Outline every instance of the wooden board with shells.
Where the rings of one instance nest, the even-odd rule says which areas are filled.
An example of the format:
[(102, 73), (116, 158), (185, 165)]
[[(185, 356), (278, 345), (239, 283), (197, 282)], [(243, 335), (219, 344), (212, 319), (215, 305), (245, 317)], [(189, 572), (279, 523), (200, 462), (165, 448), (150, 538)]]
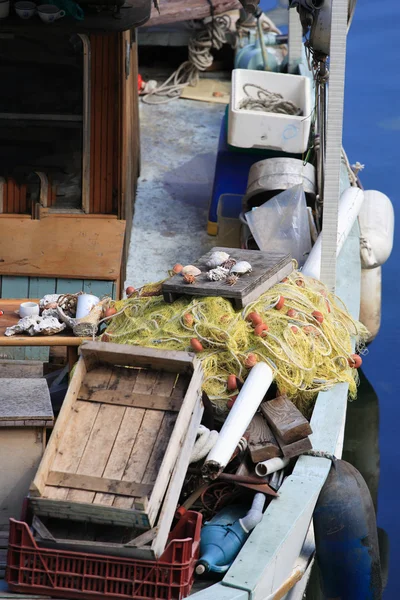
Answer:
[(232, 300), (235, 308), (239, 309), (256, 300), (259, 296), (291, 273), (293, 269), (291, 256), (268, 252), (215, 247), (193, 264), (185, 266), (181, 272), (176, 274), (164, 283), (162, 287), (164, 300), (170, 304), (182, 295), (197, 296), (220, 296)]

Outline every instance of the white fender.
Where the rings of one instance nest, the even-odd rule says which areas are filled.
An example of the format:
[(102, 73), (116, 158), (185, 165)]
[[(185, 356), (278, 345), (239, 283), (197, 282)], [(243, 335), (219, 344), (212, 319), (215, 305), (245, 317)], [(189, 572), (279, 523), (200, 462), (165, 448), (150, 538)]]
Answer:
[(394, 211), (393, 206), (389, 198), (384, 194), (378, 191), (369, 190), (364, 192), (364, 202), (359, 215), (360, 233), (360, 248), (362, 267), (364, 269), (373, 269), (384, 264), (392, 252), (394, 233)]
[(361, 291), (360, 314), (360, 320), (368, 330), (370, 334), (367, 343), (371, 342), (377, 335), (380, 329), (381, 317), (381, 266), (371, 269), (363, 269), (361, 272)]
[[(364, 193), (359, 187), (350, 187), (343, 192), (340, 198), (339, 203), (337, 242), (337, 256), (338, 256), (359, 214), (364, 198)], [(321, 267), (321, 257), (322, 237), (320, 233), (303, 267), (302, 271), (305, 275), (320, 279)]]

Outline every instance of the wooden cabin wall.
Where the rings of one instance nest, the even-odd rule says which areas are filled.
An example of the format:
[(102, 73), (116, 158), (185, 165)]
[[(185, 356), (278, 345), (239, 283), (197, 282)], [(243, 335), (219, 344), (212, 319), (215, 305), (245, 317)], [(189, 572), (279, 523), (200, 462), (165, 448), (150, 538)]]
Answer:
[(136, 31), (122, 33), (124, 49), (129, 48), (130, 56), (130, 72), (128, 78), (124, 78), (122, 93), (123, 99), (122, 103), (123, 111), (121, 127), (123, 161), (121, 161), (122, 177), (121, 187), (122, 193), (119, 216), (126, 221), (125, 239), (121, 272), (121, 282), (123, 286), (126, 276), (126, 266), (128, 258), (135, 199), (138, 179), (140, 172), (140, 136), (138, 82), (138, 51)]

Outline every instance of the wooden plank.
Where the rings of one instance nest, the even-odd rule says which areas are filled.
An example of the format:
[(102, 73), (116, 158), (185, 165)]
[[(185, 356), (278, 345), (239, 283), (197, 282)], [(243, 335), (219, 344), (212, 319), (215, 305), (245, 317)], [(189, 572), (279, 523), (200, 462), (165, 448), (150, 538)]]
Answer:
[[(2, 287), (1, 291), (2, 295), (2, 298), (28, 298), (29, 288), (29, 282), (28, 277), (19, 277), (7, 275), (5, 270), (3, 272), (3, 265), (1, 265), (1, 269), (3, 274), (2, 281)], [(0, 238), (0, 249), (1, 247), (1, 239), (6, 233), (2, 228), (2, 234)], [(0, 251), (0, 259), (1, 257), (1, 249)]]
[[(101, 477), (105, 468), (109, 457), (125, 411), (124, 407), (117, 407), (106, 405), (99, 405), (99, 409), (94, 422), (83, 453), (76, 471), (77, 474)], [(95, 496), (95, 493), (77, 490), (72, 490), (68, 492), (67, 500), (78, 502), (92, 502)], [(103, 490), (94, 490), (97, 491), (105, 491)]]
[[(172, 302), (181, 295), (200, 296), (220, 296), (231, 299), (238, 308), (244, 306), (257, 298), (275, 284), (291, 273), (293, 266), (290, 255), (285, 256), (268, 252), (222, 248), (217, 247), (210, 251), (194, 263), (202, 272), (191, 285), (185, 284), (180, 274), (176, 275), (164, 282), (162, 289), (165, 302)], [(252, 271), (240, 277), (234, 286), (230, 286), (222, 281), (209, 281), (206, 276), (208, 271), (207, 263), (213, 251), (225, 251), (237, 261), (248, 261), (252, 267)]]
[[(0, 257), (2, 274), (7, 275), (35, 276), (39, 273), (45, 277), (108, 280), (116, 280), (119, 276), (124, 239), (125, 222), (114, 219), (92, 219), (90, 215), (74, 218), (47, 218), (39, 220), (13, 219), (2, 219), (3, 230), (0, 240)], [(28, 289), (23, 293), (12, 292), (13, 297), (27, 297)], [(62, 257), (56, 248), (63, 248)]]
[(284, 458), (292, 458), (300, 455), (307, 451), (312, 449), (312, 444), (310, 438), (308, 437), (298, 440), (287, 445), (279, 436), (275, 436), (278, 442), (282, 451)]
[(98, 477), (85, 474), (78, 474), (55, 471), (50, 471), (47, 481), (47, 485), (74, 489), (80, 491), (97, 492), (125, 496), (139, 497), (147, 495), (152, 490), (152, 484), (136, 483), (102, 477)]
[(218, 103), (227, 105), (230, 101), (231, 85), (231, 81), (222, 81), (214, 79), (206, 79), (200, 78), (195, 86), (188, 86), (182, 91), (181, 98), (207, 102)]
[(158, 396), (147, 394), (137, 394), (137, 393), (121, 395), (117, 389), (115, 392), (108, 390), (93, 391), (82, 385), (79, 395), (79, 400), (115, 405), (165, 411), (170, 411), (179, 412), (183, 399), (182, 397), (177, 399), (172, 397)]
[(257, 413), (252, 420), (247, 431), (249, 436), (248, 445), (251, 458), (254, 464), (273, 458), (281, 456), (281, 450), (276, 440), (265, 419), (261, 414)]
[(200, 397), (194, 408), (189, 426), (186, 431), (185, 435), (181, 441), (181, 448), (171, 476), (171, 481), (166, 494), (161, 510), (158, 522), (158, 530), (157, 535), (152, 545), (152, 549), (156, 557), (160, 557), (165, 548), (171, 526), (189, 463), (190, 457), (196, 438), (199, 424), (200, 424), (204, 408)]
[(14, 361), (0, 360), (0, 369), (1, 377), (6, 378), (39, 378), (43, 377), (43, 362), (31, 360), (16, 360)]
[(29, 277), (29, 287), (28, 298), (41, 298), (47, 294), (51, 294), (55, 293), (56, 289), (56, 278), (34, 277)]
[(35, 420), (53, 420), (53, 414), (49, 390), (45, 379), (23, 378), (2, 378), (0, 388), (0, 421)]
[(77, 293), (83, 291), (83, 279), (56, 279), (56, 293), (60, 294), (64, 294)]
[(127, 366), (132, 366), (145, 368), (158, 369), (178, 373), (187, 373), (191, 374), (196, 365), (200, 363), (193, 353), (137, 347), (129, 345), (99, 342), (85, 342), (81, 347), (81, 354), (86, 364), (88, 372), (95, 365), (101, 362), (114, 365)]
[[(31, 497), (31, 504), (35, 514), (59, 518), (61, 514), (64, 518), (82, 522), (90, 521), (98, 524), (112, 523), (118, 526), (129, 527), (137, 527), (143, 529), (147, 529), (151, 528), (147, 514), (137, 508), (134, 510), (130, 509), (117, 508), (96, 504), (80, 503), (67, 501), (63, 499), (52, 499), (36, 497)], [(60, 492), (65, 492), (65, 489), (59, 488)], [(50, 488), (55, 490), (58, 488)]]
[[(86, 373), (86, 368), (83, 359), (80, 359), (75, 369), (74, 376), (71, 381), (60, 412), (39, 467), (30, 489), (31, 496), (39, 496), (43, 494), (47, 477), (51, 467), (57, 469), (53, 464), (60, 448), (64, 430), (69, 422), (75, 418), (75, 422), (79, 420), (80, 415), (79, 410), (75, 410), (74, 403), (83, 379)], [(87, 404), (87, 405), (92, 412), (97, 406)]]
[(166, 451), (177, 419), (177, 415), (171, 412), (165, 412), (162, 422), (159, 428), (157, 438), (153, 447), (142, 481), (143, 484), (152, 484), (152, 488), (155, 483)]
[[(159, 429), (163, 420), (164, 416), (161, 412), (148, 410), (145, 413), (128, 461), (124, 473), (122, 480), (124, 481), (141, 482), (145, 474), (152, 450), (156, 441)], [(112, 506), (120, 508), (131, 508), (134, 504), (131, 498), (116, 498)], [(164, 479), (163, 485), (164, 487), (166, 482)]]
[[(103, 476), (121, 480), (126, 469), (129, 458), (144, 417), (145, 411), (141, 409), (127, 408), (126, 410), (111, 453), (108, 459), (106, 467)], [(94, 502), (97, 504), (108, 505), (112, 505), (116, 496), (109, 494), (96, 494)]]
[(89, 280), (85, 280), (83, 283), (83, 290), (85, 293), (92, 294), (100, 298), (103, 296), (108, 296), (113, 297), (113, 282), (109, 281)]
[(306, 437), (312, 433), (312, 430), (309, 423), (302, 414), (287, 397), (281, 396), (261, 404), (260, 409), (275, 435), (279, 435), (285, 444), (290, 444)]
[(177, 418), (176, 423), (168, 444), (159, 472), (149, 503), (148, 512), (150, 522), (154, 523), (158, 513), (165, 491), (165, 486), (164, 481), (168, 481), (171, 477), (174, 466), (177, 449), (183, 444), (183, 440), (186, 434), (188, 426), (191, 421), (191, 416), (197, 403), (200, 402), (202, 395), (201, 389), (204, 376), (201, 364), (197, 363), (189, 384), (186, 394), (184, 402)]

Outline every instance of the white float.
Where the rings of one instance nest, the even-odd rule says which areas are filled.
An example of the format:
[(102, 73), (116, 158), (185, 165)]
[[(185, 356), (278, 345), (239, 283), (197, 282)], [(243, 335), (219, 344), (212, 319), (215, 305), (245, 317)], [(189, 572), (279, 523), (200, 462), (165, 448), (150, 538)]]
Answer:
[(359, 215), (361, 264), (363, 269), (374, 269), (384, 264), (392, 252), (394, 233), (394, 211), (393, 206), (389, 198), (384, 194), (378, 191), (369, 190), (364, 192), (364, 202)]

